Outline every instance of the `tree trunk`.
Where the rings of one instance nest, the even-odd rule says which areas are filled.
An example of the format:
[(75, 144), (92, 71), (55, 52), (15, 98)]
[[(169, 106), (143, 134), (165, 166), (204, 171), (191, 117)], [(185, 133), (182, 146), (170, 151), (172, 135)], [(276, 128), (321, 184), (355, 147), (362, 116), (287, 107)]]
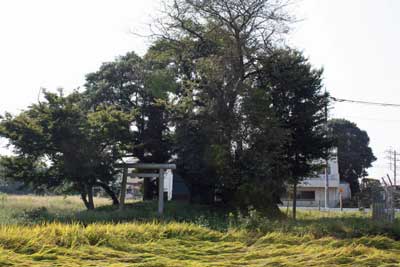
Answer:
[(95, 184), (96, 185), (102, 187), (105, 192), (109, 195), (113, 202), (113, 205), (119, 205), (119, 201), (117, 196), (113, 190), (105, 183), (97, 181)]
[(296, 215), (297, 199), (297, 182), (293, 184), (293, 201), (292, 214), (293, 220), (296, 220)]
[(151, 178), (144, 178), (143, 185), (143, 200), (153, 200), (153, 185), (151, 180), (149, 179)]
[(81, 198), (84, 203), (85, 206), (88, 210), (89, 208), (89, 204), (87, 198), (87, 194), (86, 192), (82, 192), (81, 194)]
[(88, 185), (86, 186), (87, 192), (87, 205), (88, 203), (87, 207), (89, 210), (93, 210), (94, 208), (93, 190), (93, 189), (92, 185)]

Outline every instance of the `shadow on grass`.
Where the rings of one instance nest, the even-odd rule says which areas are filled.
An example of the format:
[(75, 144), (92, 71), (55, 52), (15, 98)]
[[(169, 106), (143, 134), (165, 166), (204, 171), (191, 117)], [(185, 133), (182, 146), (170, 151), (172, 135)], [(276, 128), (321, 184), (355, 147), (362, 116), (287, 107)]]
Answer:
[(103, 206), (99, 207), (94, 210), (88, 210), (72, 213), (58, 213), (50, 211), (44, 207), (27, 210), (15, 214), (17, 221), (23, 224), (36, 224), (54, 222), (91, 224), (92, 223), (112, 223), (135, 222), (152, 222), (156, 221), (169, 222), (187, 222), (196, 224), (214, 229), (223, 231), (228, 229), (229, 213), (221, 208), (212, 207), (200, 205), (192, 205), (187, 203), (177, 202), (166, 202), (164, 214), (161, 219), (157, 213), (157, 201), (146, 201), (127, 204), (123, 210), (119, 210), (117, 206)]
[(21, 214), (16, 214), (19, 223), (24, 224), (33, 224), (54, 222), (69, 223), (80, 223), (85, 225), (93, 223), (113, 223), (136, 222), (184, 222), (191, 223), (219, 231), (226, 231), (230, 229), (241, 230), (245, 230), (254, 234), (260, 235), (272, 232), (290, 233), (302, 236), (307, 235), (311, 235), (317, 238), (328, 236), (339, 238), (355, 238), (366, 236), (384, 235), (400, 241), (400, 222), (398, 219), (392, 224), (372, 221), (367, 215), (356, 214), (341, 216), (324, 217), (319, 214), (304, 214), (295, 221), (288, 218), (277, 220), (269, 220), (257, 212), (250, 212), (248, 215), (244, 216), (239, 213), (232, 213), (220, 208), (177, 202), (168, 202), (165, 207), (165, 215), (161, 218), (157, 216), (157, 202), (149, 202), (139, 202), (132, 204), (127, 204), (124, 210), (120, 210), (114, 206), (103, 206), (91, 211), (82, 211), (74, 213), (58, 213), (50, 212), (45, 208), (39, 208), (26, 211)]

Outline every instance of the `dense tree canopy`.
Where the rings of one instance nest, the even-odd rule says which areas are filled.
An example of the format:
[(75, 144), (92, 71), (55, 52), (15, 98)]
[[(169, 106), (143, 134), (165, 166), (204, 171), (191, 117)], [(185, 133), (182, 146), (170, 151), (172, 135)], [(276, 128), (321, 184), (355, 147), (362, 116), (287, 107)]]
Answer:
[(354, 195), (360, 191), (359, 179), (368, 175), (366, 169), (372, 166), (372, 164), (376, 159), (369, 145), (369, 137), (367, 133), (359, 128), (358, 128), (356, 124), (344, 119), (335, 119), (329, 121), (329, 126), (330, 134), (334, 142), (334, 144), (337, 148), (338, 161), (339, 165), (339, 172), (341, 180), (349, 182), (352, 194)]
[[(325, 112), (328, 104), (328, 95), (322, 91), (322, 70), (317, 69), (313, 69), (308, 60), (298, 51), (290, 49), (279, 49), (274, 51), (263, 60), (262, 74), (260, 78), (262, 84), (267, 89), (270, 96), (273, 110), (277, 117), (279, 118), (280, 126), (286, 129), (287, 136), (287, 140), (284, 145), (285, 153), (285, 161), (288, 166), (289, 174), (289, 181), (293, 186), (294, 190), (293, 195), (296, 196), (297, 184), (303, 179), (307, 177), (311, 177), (320, 166), (311, 163), (317, 160), (326, 158), (328, 149), (330, 145), (326, 137), (326, 116)], [(293, 197), (293, 215), (295, 218), (296, 210), (296, 197)]]
[[(166, 7), (165, 18), (158, 21), (154, 41), (145, 55), (141, 57), (132, 52), (102, 65), (98, 71), (88, 74), (84, 90), (68, 95), (45, 93), (46, 101), (33, 105), (17, 116), (5, 115), (0, 124), (0, 135), (7, 138), (15, 149), (16, 157), (4, 158), (8, 170), (16, 177), (41, 186), (60, 187), (78, 191), (89, 208), (93, 208), (91, 193), (93, 185), (101, 185), (117, 203), (112, 186), (116, 179), (115, 163), (126, 155), (143, 162), (177, 162), (177, 171), (187, 184), (191, 194), (191, 201), (212, 204), (218, 203), (245, 211), (252, 207), (271, 215), (278, 212), (277, 204), (288, 183), (295, 185), (314, 170), (313, 160), (326, 156), (328, 144), (323, 126), (328, 97), (322, 91), (322, 70), (314, 69), (301, 52), (285, 47), (281, 41), (288, 30), (292, 19), (285, 11), (286, 2), (282, 0), (214, 0), (204, 1), (176, 0)], [(152, 183), (145, 183), (145, 198), (152, 199)]]
[(7, 177), (12, 177), (33, 184), (37, 187), (57, 188), (64, 187), (69, 190), (79, 191), (88, 209), (94, 208), (92, 190), (94, 186), (101, 186), (110, 196), (115, 204), (119, 203), (109, 183), (114, 180), (116, 172), (114, 165), (126, 149), (130, 135), (131, 113), (125, 113), (112, 106), (100, 106), (90, 112), (84, 108), (81, 94), (76, 92), (64, 97), (62, 93), (56, 94), (44, 92), (45, 101), (31, 106), (25, 111), (16, 116), (7, 114), (1, 123), (0, 135), (7, 138), (12, 146), (16, 155), (12, 157), (3, 157), (2, 163), (6, 170)]
[[(287, 30), (291, 19), (284, 11), (285, 2), (281, 1), (255, 0), (251, 1), (225, 1), (175, 1), (167, 12), (167, 19), (162, 22), (159, 42), (152, 48), (154, 53), (161, 54), (164, 61), (174, 67), (180, 86), (176, 96), (175, 119), (177, 143), (178, 169), (190, 185), (192, 196), (200, 195), (204, 202), (212, 201), (216, 194), (224, 203), (242, 207), (254, 206), (260, 209), (276, 205), (280, 195), (285, 189), (285, 182), (290, 176), (294, 184), (314, 171), (312, 161), (323, 157), (328, 146), (322, 126), (325, 118), (324, 111), (328, 98), (322, 91), (321, 70), (314, 70), (300, 52), (280, 47), (279, 40)], [(198, 143), (193, 143), (194, 137), (199, 137)]]
[[(267, 92), (260, 89), (256, 82), (259, 69), (261, 65), (257, 58), (273, 47), (273, 44), (285, 30), (290, 19), (283, 11), (281, 1), (258, 0), (254, 1), (225, 1), (175, 1), (166, 11), (167, 18), (161, 22), (159, 40), (151, 49), (153, 55), (158, 54), (166, 66), (172, 66), (179, 84), (175, 99), (173, 122), (176, 130), (176, 148), (178, 169), (190, 187), (193, 201), (212, 202), (216, 199), (227, 205), (233, 205), (245, 208), (251, 205), (258, 208), (275, 207), (280, 194), (284, 191), (284, 177), (280, 170), (284, 169), (282, 146), (285, 136), (277, 124), (277, 120), (270, 107), (270, 100)], [(260, 104), (254, 105), (250, 102), (256, 98)]]

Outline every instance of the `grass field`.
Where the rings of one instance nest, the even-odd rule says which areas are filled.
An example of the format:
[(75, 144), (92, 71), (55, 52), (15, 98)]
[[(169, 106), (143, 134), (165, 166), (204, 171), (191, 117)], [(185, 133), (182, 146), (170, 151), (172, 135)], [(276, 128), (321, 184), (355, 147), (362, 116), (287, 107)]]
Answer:
[(117, 211), (106, 206), (109, 202), (103, 199), (96, 200), (101, 207), (96, 211), (85, 212), (78, 198), (17, 196), (1, 196), (0, 201), (1, 208), (0, 215), (0, 266), (242, 266), (400, 266), (400, 225), (398, 221), (393, 225), (371, 222), (367, 215), (359, 213), (349, 214), (309, 212), (299, 212), (299, 220), (295, 222), (288, 219), (280, 221), (269, 221), (255, 213), (242, 217), (229, 214), (225, 216), (216, 216), (213, 211), (200, 207), (194, 208), (181, 204), (169, 203), (165, 212), (169, 213), (163, 221), (154, 220), (153, 203), (141, 203), (132, 205), (125, 211)]

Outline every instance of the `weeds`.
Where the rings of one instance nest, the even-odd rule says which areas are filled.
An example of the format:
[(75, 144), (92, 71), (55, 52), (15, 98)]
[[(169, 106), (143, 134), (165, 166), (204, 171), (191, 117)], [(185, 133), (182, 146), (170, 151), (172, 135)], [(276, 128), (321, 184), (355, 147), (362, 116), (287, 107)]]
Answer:
[[(156, 203), (149, 202), (129, 204), (123, 212), (111, 206), (102, 206), (93, 211), (85, 211), (78, 198), (70, 197), (25, 197), (6, 196), (3, 208), (0, 213), (0, 266), (123, 266), (265, 266), (399, 266), (400, 260), (400, 225), (397, 220), (392, 226), (371, 221), (365, 213), (342, 214), (338, 213), (299, 212), (298, 220), (283, 219), (278, 221), (268, 220), (258, 212), (251, 211), (245, 216), (239, 213), (226, 213), (222, 210), (179, 203), (167, 203), (164, 219), (158, 219), (156, 215)], [(107, 204), (107, 200), (100, 200)]]

